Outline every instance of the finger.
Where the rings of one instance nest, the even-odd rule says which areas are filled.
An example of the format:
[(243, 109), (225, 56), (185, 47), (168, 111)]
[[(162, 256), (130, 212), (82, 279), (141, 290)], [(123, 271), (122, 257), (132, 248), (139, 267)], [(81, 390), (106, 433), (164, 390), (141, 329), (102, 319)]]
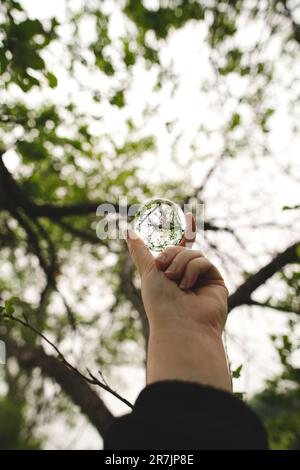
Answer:
[(162, 270), (164, 271), (169, 265), (177, 254), (186, 249), (182, 246), (177, 245), (172, 247), (168, 248), (157, 256), (155, 259), (155, 263), (158, 269)]
[(180, 284), (179, 287), (183, 289), (190, 289), (198, 282), (200, 278), (208, 277), (210, 271), (215, 267), (207, 258), (203, 257), (199, 257), (193, 259), (187, 264), (185, 272)]
[(170, 264), (165, 271), (165, 274), (171, 279), (179, 279), (183, 276), (187, 266), (191, 261), (196, 258), (203, 257), (203, 253), (199, 250), (194, 250), (184, 249), (175, 256)]
[[(190, 259), (194, 258), (196, 256), (204, 256), (203, 252), (199, 250), (189, 250), (186, 248), (182, 246), (176, 245), (178, 246), (171, 247), (167, 249), (158, 256), (155, 260), (156, 265), (158, 269), (163, 270), (165, 271), (173, 261), (181, 252), (188, 252), (189, 254), (183, 256), (183, 260), (186, 259), (187, 261)], [(179, 260), (181, 263), (180, 259)]]
[(181, 246), (185, 246), (189, 248), (191, 248), (192, 247), (196, 237), (196, 221), (192, 213), (187, 213), (185, 216), (186, 226), (184, 236), (179, 245)]
[(143, 241), (135, 232), (128, 228), (127, 233), (126, 240), (131, 257), (141, 276), (147, 271), (149, 271), (154, 265), (154, 258), (153, 256)]
[(170, 263), (176, 255), (186, 247), (190, 247), (192, 246), (196, 236), (196, 222), (194, 217), (192, 213), (187, 213), (185, 217), (186, 219), (186, 227), (184, 236), (179, 245), (172, 247), (167, 249), (155, 258), (155, 263), (158, 269), (165, 270)]

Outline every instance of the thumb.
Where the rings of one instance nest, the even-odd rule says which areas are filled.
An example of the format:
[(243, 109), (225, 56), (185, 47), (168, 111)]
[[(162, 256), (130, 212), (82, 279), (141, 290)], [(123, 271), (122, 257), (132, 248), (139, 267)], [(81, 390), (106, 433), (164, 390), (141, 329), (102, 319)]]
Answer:
[(131, 257), (141, 276), (147, 271), (148, 271), (154, 266), (155, 266), (154, 262), (154, 258), (149, 250), (143, 241), (135, 232), (128, 228), (126, 235), (126, 240)]

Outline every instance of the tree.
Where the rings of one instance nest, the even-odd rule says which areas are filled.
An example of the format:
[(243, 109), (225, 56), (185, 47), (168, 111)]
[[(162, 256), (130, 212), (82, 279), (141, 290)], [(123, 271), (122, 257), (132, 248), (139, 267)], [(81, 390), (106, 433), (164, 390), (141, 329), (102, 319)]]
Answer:
[(300, 382), (299, 367), (295, 366), (295, 362), (292, 355), (299, 350), (299, 340), (295, 331), (296, 327), (295, 322), (290, 321), (289, 326), (289, 335), (285, 335), (273, 336), (272, 339), (275, 343), (282, 367), (282, 373), (268, 380), (264, 391), (254, 397), (251, 403), (263, 420), (267, 428), (270, 439), (271, 448), (275, 449), (296, 450), (300, 448), (299, 422), (300, 418), (299, 411), (299, 400)]
[[(2, 331), (7, 346), (8, 360), (5, 376), (8, 389), (22, 395), (22, 407), (18, 411), (18, 420), (26, 419), (26, 409), (39, 411), (36, 415), (42, 419), (44, 413), (75, 415), (78, 406), (101, 435), (113, 416), (94, 385), (105, 387), (105, 380), (95, 372), (99, 369), (109, 375), (112, 364), (143, 363), (147, 332), (147, 324), (134, 271), (123, 242), (116, 240), (99, 240), (95, 232), (96, 210), (100, 203), (110, 201), (119, 212), (119, 195), (126, 196), (131, 204), (158, 193), (179, 201), (216, 201), (209, 194), (210, 184), (223, 178), (217, 173), (229, 162), (247, 159), (255, 165), (258, 159), (272, 158), (273, 149), (269, 138), (272, 119), (277, 114), (271, 97), (279, 87), (286, 100), (292, 133), (297, 133), (298, 89), (292, 86), (298, 75), (292, 62), (299, 52), (299, 29), (292, 6), (287, 2), (207, 2), (187, 0), (153, 3), (153, 7), (129, 0), (118, 6), (87, 1), (74, 10), (65, 1), (62, 15), (46, 19), (33, 18), (21, 3), (14, 0), (3, 0), (0, 21), (1, 110), (0, 123), (0, 226), (1, 265)], [(299, 303), (295, 291), (290, 292), (292, 278), (298, 287), (299, 241), (296, 233), (291, 235), (289, 223), (280, 225), (273, 219), (272, 224), (286, 242), (257, 259), (245, 246), (246, 236), (239, 233), (244, 219), (239, 217), (236, 224), (229, 210), (227, 217), (208, 215), (204, 222), (206, 238), (203, 242), (208, 252), (230, 270), (233, 285), (228, 308), (237, 312), (241, 306), (274, 310), (274, 315), (284, 312), (287, 318), (299, 314)], [(210, 68), (201, 80), (201, 93), (209, 98), (216, 114), (223, 115), (220, 124), (213, 126), (204, 120), (199, 124), (190, 143), (190, 156), (182, 163), (178, 157), (180, 138), (175, 121), (165, 123), (171, 139), (172, 162), (181, 171), (180, 176), (149, 181), (141, 171), (144, 161), (157, 155), (159, 142), (150, 130), (157, 108), (155, 103), (165, 94), (176, 95), (180, 82), (175, 69), (162, 55), (165, 45), (180, 32), (193, 27), (202, 27)], [(137, 119), (129, 100), (136, 74), (140, 70), (153, 78), (151, 95)], [(248, 231), (264, 235), (264, 223), (256, 220), (257, 214), (248, 221)], [(246, 24), (263, 29), (263, 34), (253, 34), (246, 46), (242, 36)], [(57, 385), (51, 405), (45, 399), (45, 386), (50, 380)], [(190, 176), (198, 163), (208, 171), (192, 185)], [(283, 170), (292, 183), (295, 176), (291, 167), (280, 161)], [(258, 300), (256, 292), (263, 285), (266, 289), (265, 300)], [(121, 132), (111, 132), (112, 117), (120, 124)], [(16, 441), (12, 446), (30, 446), (30, 432), (25, 441)], [(221, 139), (218, 147), (211, 150), (211, 141), (217, 135)], [(231, 253), (233, 249), (243, 262), (237, 267)], [(40, 421), (38, 417), (30, 428), (34, 437)], [(9, 409), (12, 393), (8, 393), (2, 404)], [(41, 336), (49, 338), (58, 351), (49, 348)], [(271, 286), (279, 286), (283, 294), (278, 298)], [(65, 79), (68, 87), (56, 94)], [(290, 70), (283, 84), (282, 70)], [(232, 90), (234, 81), (239, 81), (238, 91)], [(27, 392), (22, 393), (24, 381), (28, 384)], [(223, 249), (226, 239), (230, 249)], [(298, 209), (286, 212), (293, 216)], [(101, 307), (94, 299), (101, 298)]]

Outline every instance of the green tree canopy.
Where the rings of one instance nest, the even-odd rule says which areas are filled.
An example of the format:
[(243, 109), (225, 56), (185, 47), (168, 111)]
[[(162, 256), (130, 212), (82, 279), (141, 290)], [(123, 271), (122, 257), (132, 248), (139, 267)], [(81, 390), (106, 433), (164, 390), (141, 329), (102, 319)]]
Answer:
[[(144, 362), (148, 331), (138, 283), (123, 240), (98, 239), (96, 209), (103, 202), (112, 203), (119, 214), (121, 196), (126, 196), (130, 204), (142, 202), (146, 198), (158, 194), (182, 202), (204, 202), (209, 206), (204, 219), (205, 237), (201, 242), (211, 257), (221, 264), (230, 283), (229, 309), (236, 316), (246, 308), (295, 320), (299, 314), (299, 261), (298, 200), (282, 203), (295, 208), (280, 213), (282, 221), (267, 207), (278, 194), (269, 195), (269, 201), (259, 196), (263, 190), (259, 175), (262, 168), (279, 169), (278, 195), (297, 182), (297, 155), (283, 155), (279, 163), (275, 156), (280, 141), (272, 130), (277, 118), (282, 120), (292, 142), (297, 142), (299, 129), (299, 72), (295, 66), (300, 50), (300, 27), (297, 8), (291, 2), (173, 0), (169, 1), (61, 2), (57, 12), (36, 14), (28, 1), (2, 0), (0, 14), (0, 255), (1, 335), (7, 346), (7, 365), (1, 369), (5, 386), (0, 405), (0, 419), (10, 419), (11, 427), (5, 446), (13, 448), (35, 448), (42, 445), (40, 429), (57, 418), (72, 428), (81, 412), (101, 435), (113, 415), (103, 388), (110, 388), (97, 370), (114, 383), (116, 367), (130, 364), (141, 367)], [(184, 70), (179, 70), (174, 52), (188, 34), (193, 35), (188, 44), (196, 48), (186, 51), (186, 60), (191, 53), (197, 84), (194, 107), (177, 114), (171, 110), (181, 92)], [(243, 178), (247, 178), (250, 166), (257, 171), (252, 193), (260, 205), (231, 209), (231, 204), (243, 199), (244, 183), (235, 169), (245, 168)], [(286, 428), (286, 416), (280, 415), (278, 428), (283, 427), (275, 447), (298, 447), (297, 422)], [(298, 392), (286, 390), (275, 395), (272, 387), (272, 400), (279, 404), (290, 402), (298, 404)], [(274, 417), (268, 388), (259, 399), (269, 420)], [(188, 140), (181, 127), (184, 120), (193, 124)], [(160, 167), (165, 150), (169, 151), (169, 168)], [(41, 338), (41, 334), (50, 340), (57, 350)], [(255, 239), (260, 248), (252, 250), (251, 244)], [(166, 112), (161, 108), (166, 101), (169, 107)]]

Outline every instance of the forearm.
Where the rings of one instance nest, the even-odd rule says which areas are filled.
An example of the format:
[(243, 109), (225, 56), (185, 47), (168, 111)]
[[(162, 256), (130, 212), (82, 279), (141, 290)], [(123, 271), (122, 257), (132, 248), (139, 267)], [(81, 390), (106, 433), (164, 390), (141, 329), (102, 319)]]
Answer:
[(150, 324), (150, 334), (148, 348), (147, 371), (147, 383), (150, 384), (158, 381), (169, 380), (179, 380), (193, 382), (211, 386), (228, 391), (232, 390), (230, 377), (224, 348), (222, 338), (217, 334), (202, 330), (193, 331), (189, 329), (179, 328), (151, 328)]

